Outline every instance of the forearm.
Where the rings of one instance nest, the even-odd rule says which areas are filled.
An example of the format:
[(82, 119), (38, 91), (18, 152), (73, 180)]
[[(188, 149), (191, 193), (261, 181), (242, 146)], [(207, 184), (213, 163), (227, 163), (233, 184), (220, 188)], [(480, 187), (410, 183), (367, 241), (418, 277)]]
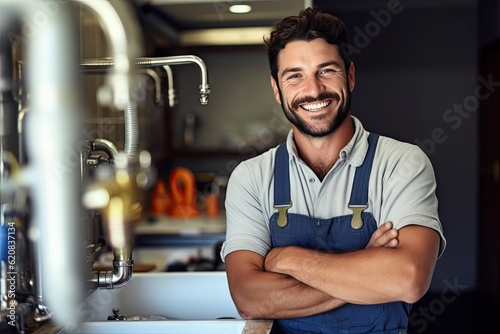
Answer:
[[(274, 270), (281, 273), (286, 274), (329, 295), (344, 299), (351, 303), (360, 304), (373, 304), (402, 300), (400, 288), (406, 279), (396, 273), (402, 268), (395, 269), (388, 260), (386, 266), (382, 258), (387, 257), (384, 253), (394, 250), (381, 248), (366, 250), (342, 254), (329, 254), (301, 248), (290, 247), (283, 250), (282, 256), (289, 259), (281, 262)], [(394, 277), (388, 280), (387, 277)]]
[(421, 227), (408, 227), (400, 230), (400, 244), (397, 248), (380, 247), (340, 254), (324, 253), (296, 247), (290, 247), (273, 250), (271, 256), (266, 257), (266, 268), (273, 271), (291, 276), (307, 285), (350, 303), (363, 304), (372, 304), (396, 301), (404, 301), (412, 303), (419, 299), (428, 288), (437, 256), (439, 241), (436, 231)]
[(300, 282), (294, 278), (289, 276), (265, 271), (259, 267), (255, 267), (247, 270), (244, 273), (231, 270), (232, 266), (232, 261), (238, 261), (237, 256), (230, 255), (226, 259), (227, 272), (231, 294), (240, 315), (245, 319), (260, 318), (274, 319), (302, 317), (327, 311), (343, 305), (345, 302), (340, 300)]

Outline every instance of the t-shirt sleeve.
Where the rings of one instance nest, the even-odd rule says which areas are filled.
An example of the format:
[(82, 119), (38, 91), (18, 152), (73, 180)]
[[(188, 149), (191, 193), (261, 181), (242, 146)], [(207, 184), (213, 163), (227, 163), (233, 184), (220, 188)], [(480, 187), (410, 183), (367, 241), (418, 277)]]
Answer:
[(271, 247), (271, 243), (268, 224), (262, 211), (261, 199), (260, 192), (265, 191), (262, 187), (263, 182), (260, 170), (247, 162), (241, 162), (232, 173), (229, 179), (227, 188), (225, 204), (226, 212), (226, 226), (227, 224), (226, 237), (221, 252), (221, 257), (223, 261), (229, 253), (240, 250), (249, 250), (265, 256)]
[(410, 225), (419, 225), (428, 227), (435, 230), (439, 233), (441, 240), (439, 255), (440, 257), (446, 247), (446, 241), (438, 214), (438, 200), (436, 196), (436, 182), (433, 167), (428, 157), (418, 146), (408, 144), (398, 150), (392, 150), (393, 158), (385, 161), (390, 161), (391, 166), (387, 170), (391, 171), (384, 176), (383, 189), (382, 216), (387, 218), (383, 221), (391, 221), (397, 229)]

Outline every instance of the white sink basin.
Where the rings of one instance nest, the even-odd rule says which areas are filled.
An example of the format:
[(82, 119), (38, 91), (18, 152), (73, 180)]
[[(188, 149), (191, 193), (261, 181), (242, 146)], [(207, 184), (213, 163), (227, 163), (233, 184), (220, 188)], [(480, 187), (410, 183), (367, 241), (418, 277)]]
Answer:
[[(82, 323), (76, 324), (69, 324), (64, 328), (65, 333), (111, 334), (142, 333), (184, 334), (199, 333), (209, 334), (213, 333), (224, 334), (243, 333), (245, 326), (253, 322), (244, 320), (239, 316), (230, 296), (225, 272), (187, 272), (182, 273), (134, 273), (132, 279), (125, 287), (114, 290), (98, 290), (88, 297), (77, 311), (82, 317)], [(144, 320), (107, 321), (107, 317), (113, 314), (113, 308), (119, 308), (119, 314), (127, 318), (135, 316), (146, 317), (160, 317), (165, 320), (142, 321)]]

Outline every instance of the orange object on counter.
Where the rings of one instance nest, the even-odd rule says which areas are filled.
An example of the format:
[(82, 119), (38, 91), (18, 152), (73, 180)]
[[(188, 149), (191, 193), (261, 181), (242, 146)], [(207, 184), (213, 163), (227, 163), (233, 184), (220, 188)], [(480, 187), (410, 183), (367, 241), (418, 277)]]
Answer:
[(170, 210), (171, 202), (172, 202), (169, 194), (168, 193), (167, 189), (163, 180), (159, 180), (156, 184), (153, 194), (152, 193), (151, 212), (155, 215), (163, 215), (167, 214)]
[(206, 197), (206, 215), (209, 217), (216, 217), (220, 215), (218, 194), (207, 194)]
[(172, 201), (172, 206), (169, 212), (170, 215), (178, 217), (194, 217), (199, 215), (200, 211), (196, 204), (196, 182), (194, 174), (189, 169), (182, 167), (177, 167), (170, 173), (170, 189)]

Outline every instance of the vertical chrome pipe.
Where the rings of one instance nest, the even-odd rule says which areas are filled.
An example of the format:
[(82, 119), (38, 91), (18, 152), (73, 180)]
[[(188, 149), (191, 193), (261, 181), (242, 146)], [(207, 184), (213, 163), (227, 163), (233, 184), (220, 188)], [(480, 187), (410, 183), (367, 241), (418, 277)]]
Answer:
[(39, 246), (39, 260), (44, 298), (53, 313), (56, 323), (63, 324), (78, 320), (75, 311), (83, 299), (85, 285), (83, 243), (82, 239), (83, 231), (82, 212), (80, 208), (81, 191), (79, 186), (80, 174), (78, 155), (79, 151), (78, 143), (81, 132), (79, 118), (81, 108), (78, 64), (79, 60), (78, 21), (70, 5), (62, 7), (56, 1), (35, 1), (26, 11), (30, 18), (40, 14), (42, 2), (44, 7), (50, 5), (60, 10), (38, 28), (35, 35), (27, 44), (27, 64), (28, 90), (30, 94), (30, 116), (27, 120), (26, 129), (27, 148), (29, 159), (28, 172), (31, 177), (31, 185), (33, 205), (33, 227), (29, 234)]
[(167, 75), (167, 80), (168, 90), (167, 95), (168, 93), (168, 104), (170, 108), (173, 108), (176, 104), (177, 100), (176, 91), (174, 86), (173, 73), (171, 67), (168, 65), (164, 65), (163, 67)]
[(114, 64), (106, 79), (108, 86), (102, 88), (100, 95), (102, 104), (108, 104), (111, 102), (117, 109), (122, 110), (133, 100), (131, 97), (131, 89), (136, 86), (131, 83), (132, 79), (130, 75), (135, 67), (135, 59), (142, 50), (139, 37), (139, 28), (135, 17), (128, 1), (118, 0), (99, 1), (91, 0), (80, 0), (78, 1), (86, 6), (97, 17), (110, 45), (112, 55), (111, 56)]

